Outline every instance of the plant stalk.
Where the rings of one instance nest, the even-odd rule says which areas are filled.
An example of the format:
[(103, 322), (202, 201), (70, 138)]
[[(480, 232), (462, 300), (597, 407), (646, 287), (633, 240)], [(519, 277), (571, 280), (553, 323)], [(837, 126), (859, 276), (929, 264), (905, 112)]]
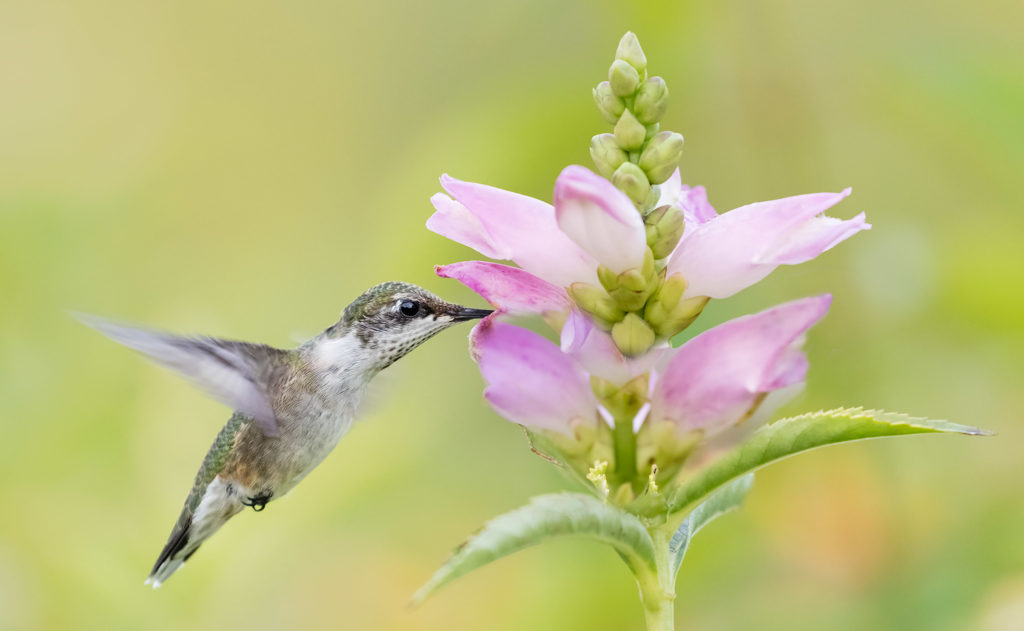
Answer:
[(615, 425), (613, 431), (614, 459), (614, 470), (619, 483), (633, 483), (637, 475), (637, 439), (632, 427), (632, 419), (615, 418)]
[(656, 573), (649, 573), (645, 576), (637, 576), (645, 617), (647, 631), (674, 631), (675, 627), (674, 619), (675, 579), (672, 572), (669, 545), (672, 533), (661, 528), (651, 528), (649, 532), (654, 543), (656, 567)]

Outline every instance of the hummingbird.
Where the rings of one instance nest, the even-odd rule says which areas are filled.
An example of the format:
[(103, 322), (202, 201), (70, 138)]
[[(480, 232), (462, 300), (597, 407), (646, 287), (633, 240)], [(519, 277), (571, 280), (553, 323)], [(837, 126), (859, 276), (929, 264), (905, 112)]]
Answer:
[(351, 426), (371, 378), (439, 332), (455, 324), (488, 316), (492, 310), (469, 308), (447, 302), (422, 288), (402, 282), (385, 282), (366, 291), (344, 309), (339, 321), (295, 349), (281, 349), (266, 345), (201, 336), (182, 336), (118, 324), (92, 316), (79, 315), (79, 319), (113, 340), (141, 352), (158, 363), (177, 372), (234, 411), (206, 454), (177, 522), (145, 583), (157, 588), (175, 572), (228, 520), (248, 507), (257, 512), (290, 491), (322, 461)]

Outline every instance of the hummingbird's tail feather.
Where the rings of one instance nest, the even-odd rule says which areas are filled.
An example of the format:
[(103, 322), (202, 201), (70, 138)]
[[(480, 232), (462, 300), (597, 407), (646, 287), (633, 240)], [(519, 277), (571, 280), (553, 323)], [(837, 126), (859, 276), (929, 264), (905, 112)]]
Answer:
[(158, 588), (194, 554), (202, 544), (211, 536), (228, 520), (244, 508), (233, 485), (216, 476), (209, 484), (193, 512), (191, 504), (187, 503), (165, 546), (161, 552), (145, 584)]
[[(145, 582), (146, 585), (151, 585), (155, 588), (159, 588), (166, 579), (184, 564), (185, 559), (182, 553), (189, 544), (189, 536), (191, 529), (191, 515), (183, 514), (158, 558), (151, 571), (150, 575)], [(189, 556), (197, 549), (198, 545), (187, 555)]]

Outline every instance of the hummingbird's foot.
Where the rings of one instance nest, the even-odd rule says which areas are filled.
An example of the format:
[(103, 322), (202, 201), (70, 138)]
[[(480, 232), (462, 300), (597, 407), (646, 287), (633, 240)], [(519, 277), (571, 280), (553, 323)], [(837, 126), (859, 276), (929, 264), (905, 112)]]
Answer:
[(273, 494), (272, 492), (266, 492), (261, 494), (243, 499), (241, 502), (243, 506), (250, 507), (256, 512), (262, 511), (270, 500)]

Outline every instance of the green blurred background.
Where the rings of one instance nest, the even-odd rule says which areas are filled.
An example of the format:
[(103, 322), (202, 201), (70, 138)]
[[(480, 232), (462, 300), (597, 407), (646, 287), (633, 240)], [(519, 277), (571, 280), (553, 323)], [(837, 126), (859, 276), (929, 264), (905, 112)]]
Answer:
[(445, 334), (382, 375), (366, 415), (328, 460), (286, 500), (233, 521), (159, 592), (142, 587), (203, 455), (228, 412), (167, 373), (72, 321), (67, 309), (95, 312), (165, 328), (291, 345), (329, 325), (348, 301), (374, 282), (403, 278), (477, 306), (481, 301), (454, 282), (435, 278), (431, 266), (474, 256), (423, 227), (441, 172), (549, 199), (556, 174), (568, 163), (588, 163), (588, 137), (607, 130), (589, 99), (624, 30), (633, 29), (674, 95), (665, 126), (687, 136), (684, 180), (705, 185), (720, 212), (751, 201), (852, 186), (855, 194), (834, 211), (846, 218), (864, 209), (875, 227), (812, 263), (778, 271), (759, 286), (708, 308), (703, 325), (818, 291), (835, 293), (833, 312), (811, 335), (809, 388), (790, 411), (859, 404), (977, 424), (998, 431), (995, 438), (921, 437), (835, 447), (779, 464), (760, 473), (747, 507), (701, 535), (679, 577), (677, 612), (682, 629), (1024, 629), (1024, 390), (1024, 223), (1020, 181), (1024, 158), (1024, 11), (1019, 3), (856, 2), (431, 2), (170, 2), (1, 0), (0, 13), (0, 629), (640, 629), (641, 611), (630, 576), (609, 548), (572, 539), (528, 550), (463, 579), (415, 610), (406, 602), (457, 543), (487, 518), (568, 483), (527, 449), (521, 430), (497, 417), (482, 401), (480, 379), (465, 350), (468, 327)]

